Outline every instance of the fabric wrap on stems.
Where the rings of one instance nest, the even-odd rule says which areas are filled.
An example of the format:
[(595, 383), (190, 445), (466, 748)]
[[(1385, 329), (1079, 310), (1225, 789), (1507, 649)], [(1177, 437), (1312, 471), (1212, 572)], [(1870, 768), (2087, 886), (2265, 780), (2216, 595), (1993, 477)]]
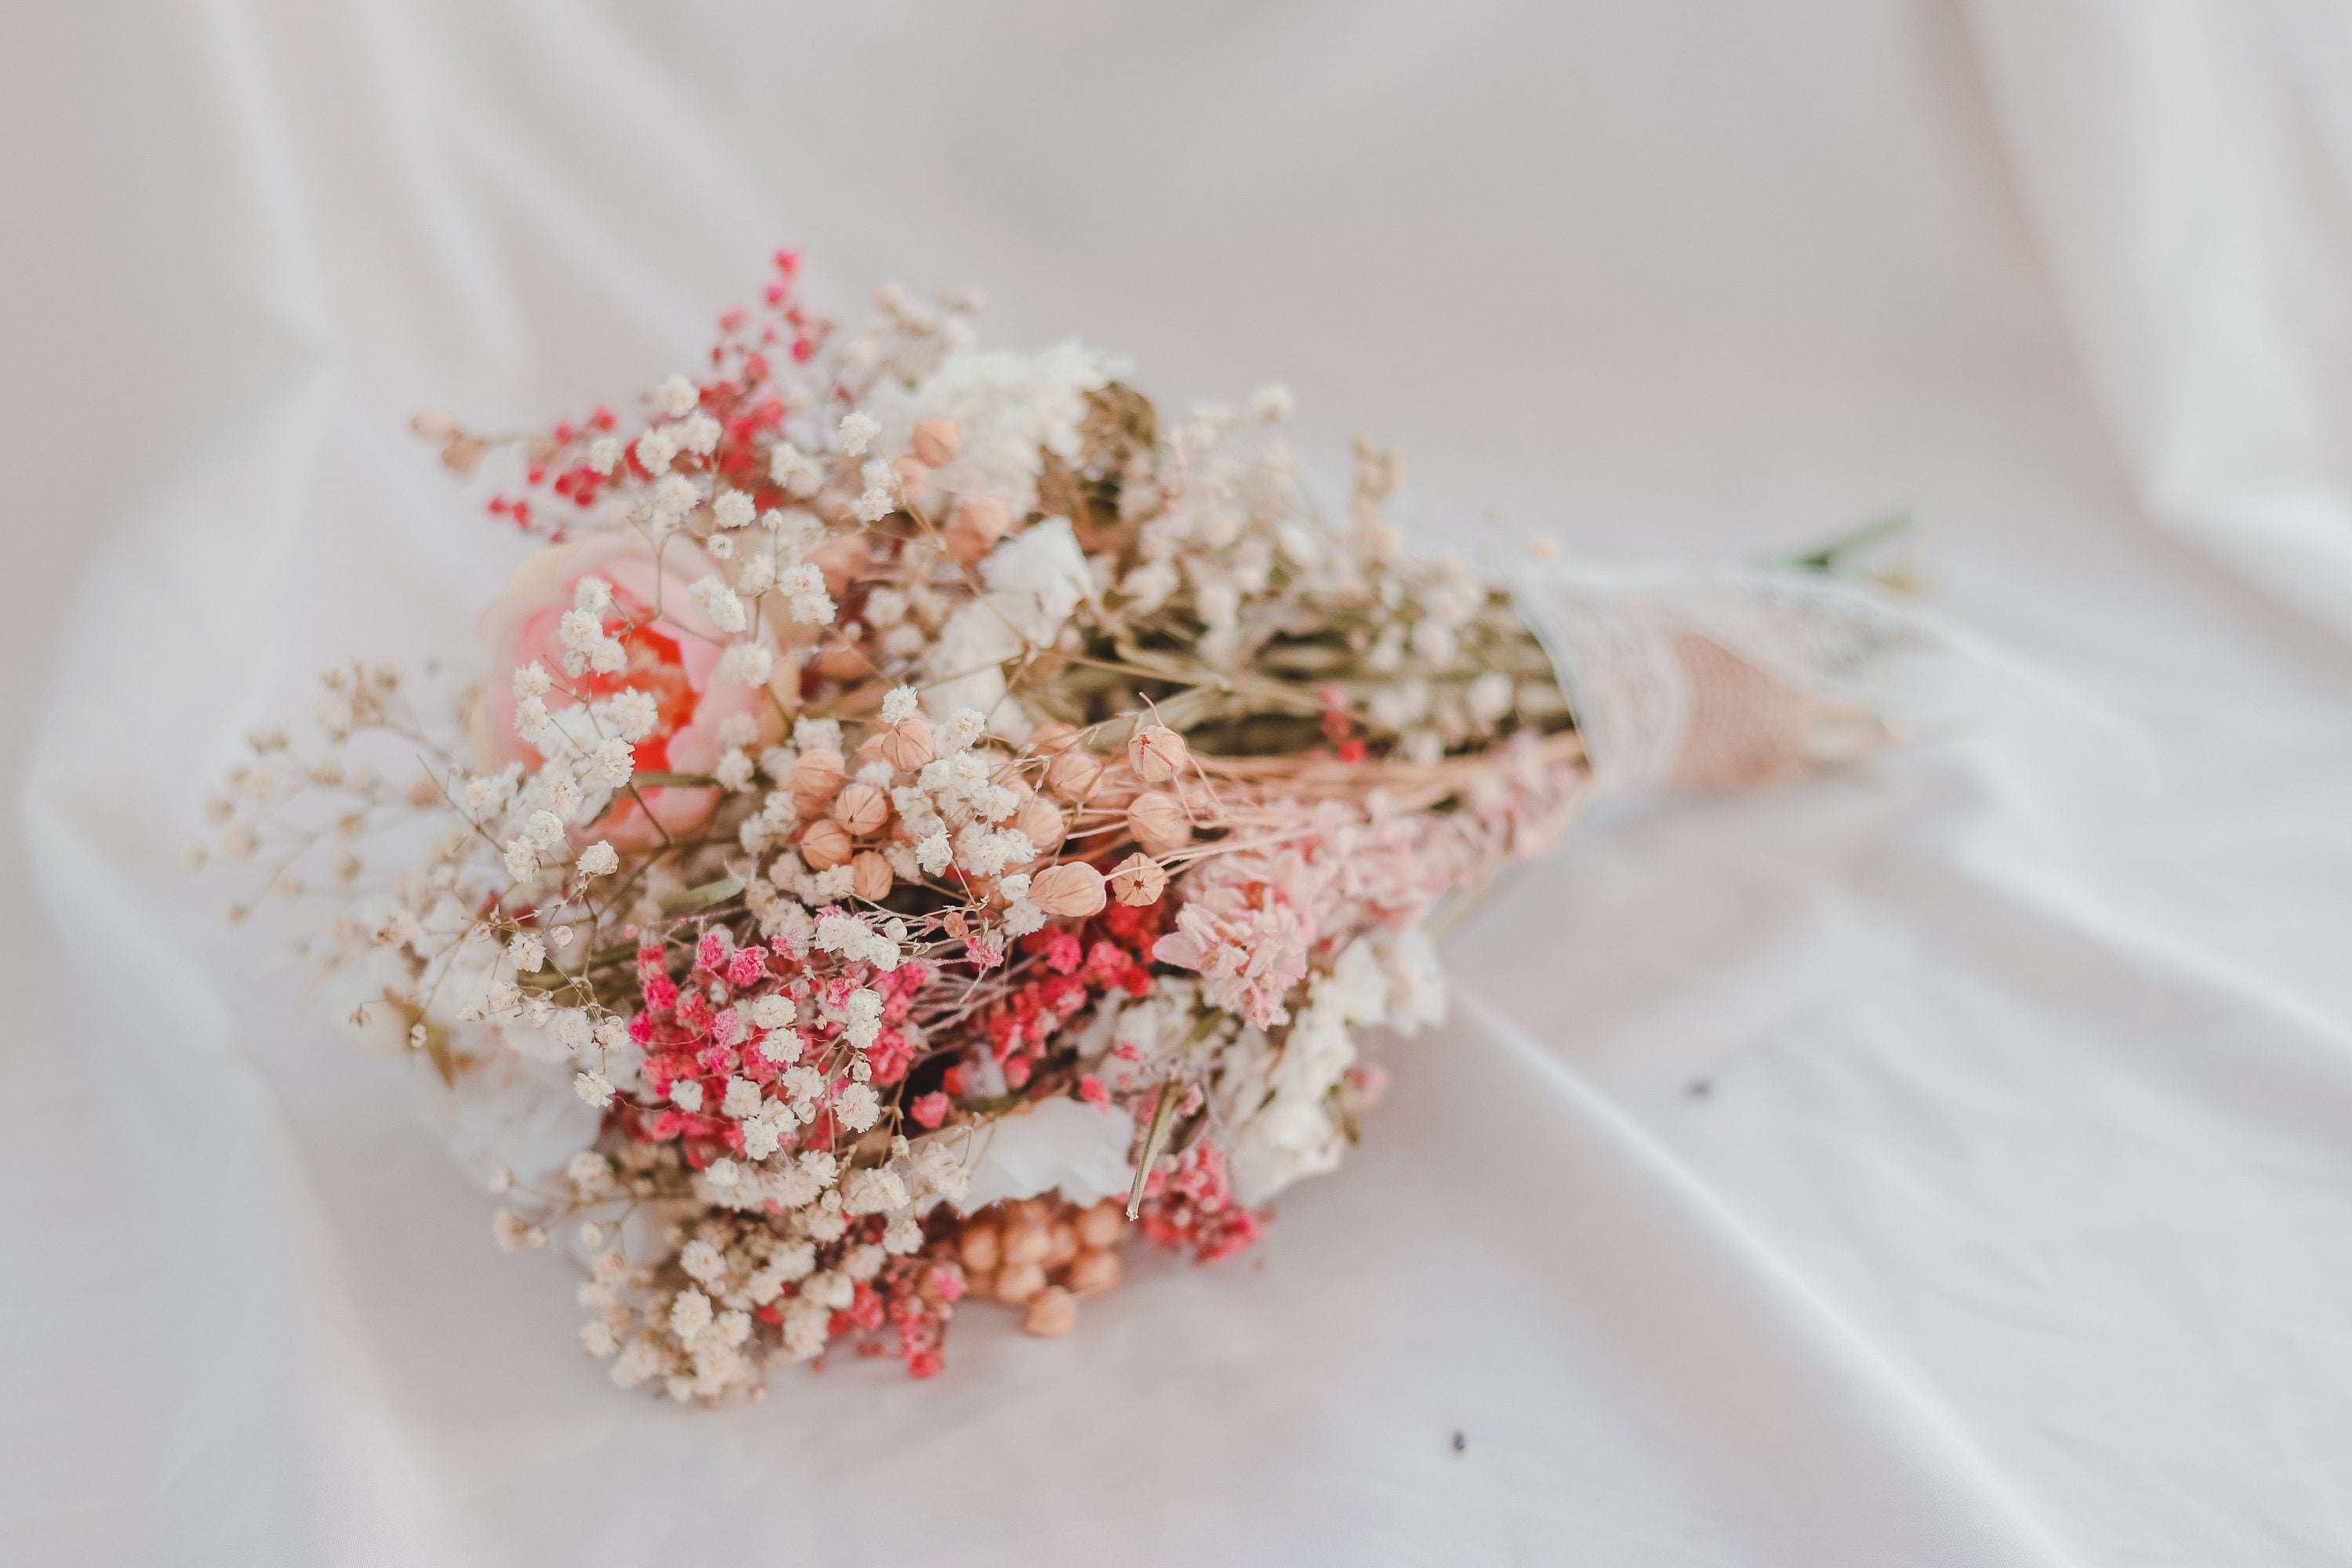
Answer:
[(1896, 654), (1941, 644), (1923, 619), (1850, 580), (1795, 568), (1611, 567), (1561, 563), (1516, 593), (1516, 605), (1545, 649), (1570, 706), (1598, 794), (1628, 795), (1665, 788), (1735, 789), (1757, 785), (1860, 756), (1893, 739), (1886, 677)]

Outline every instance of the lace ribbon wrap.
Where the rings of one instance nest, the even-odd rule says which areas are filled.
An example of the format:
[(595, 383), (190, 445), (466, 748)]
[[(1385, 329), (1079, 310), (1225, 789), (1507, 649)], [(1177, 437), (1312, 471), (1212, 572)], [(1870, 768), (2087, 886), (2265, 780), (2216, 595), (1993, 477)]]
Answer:
[(1675, 786), (1715, 790), (1750, 787), (1862, 755), (1892, 738), (1884, 686), (1893, 655), (1937, 641), (1920, 620), (1852, 581), (1790, 568), (1603, 568), (1580, 563), (1560, 565), (1518, 592), (1517, 606), (1545, 648), (1570, 705), (1598, 794), (1623, 795)]

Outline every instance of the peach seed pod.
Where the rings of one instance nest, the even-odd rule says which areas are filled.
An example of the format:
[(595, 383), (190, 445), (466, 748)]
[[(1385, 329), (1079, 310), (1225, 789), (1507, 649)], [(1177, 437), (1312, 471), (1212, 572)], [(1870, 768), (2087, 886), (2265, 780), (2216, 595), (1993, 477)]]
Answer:
[(1053, 865), (1032, 877), (1029, 900), (1050, 917), (1083, 919), (1099, 912), (1106, 904), (1104, 879), (1099, 871), (1087, 863), (1072, 861)]
[(857, 898), (877, 903), (887, 897), (895, 883), (895, 873), (887, 859), (877, 852), (868, 850), (857, 854), (851, 862), (853, 891)]
[(832, 802), (830, 816), (853, 835), (863, 837), (877, 832), (888, 820), (891, 810), (888, 798), (879, 787), (861, 780), (851, 782), (843, 787)]
[(886, 727), (877, 737), (877, 752), (897, 772), (912, 773), (935, 757), (934, 730), (927, 718), (918, 714)]
[(1024, 1331), (1036, 1337), (1058, 1337), (1067, 1334), (1076, 1326), (1076, 1303), (1069, 1292), (1058, 1287), (1051, 1287), (1039, 1292), (1031, 1303), (1023, 1323)]
[(1046, 1289), (1045, 1272), (1038, 1262), (1008, 1263), (997, 1274), (995, 1286), (999, 1300), (1013, 1303), (1026, 1302)]
[(1112, 894), (1124, 907), (1139, 908), (1157, 903), (1164, 892), (1168, 879), (1165, 870), (1150, 856), (1138, 852), (1129, 855), (1114, 868), (1110, 878)]
[(786, 785), (803, 816), (813, 816), (822, 811), (842, 786), (845, 777), (845, 763), (838, 752), (825, 748), (803, 752), (793, 764), (786, 776)]
[(1067, 824), (1063, 813), (1049, 801), (1034, 796), (1024, 803), (1014, 816), (1013, 826), (1025, 837), (1034, 847), (1038, 858), (1049, 858), (1056, 854), (1067, 837)]
[(1075, 805), (1083, 800), (1092, 789), (1101, 772), (1099, 762), (1085, 751), (1074, 747), (1059, 752), (1049, 764), (1045, 774), (1045, 788), (1057, 799)]
[(1081, 1212), (1076, 1223), (1081, 1243), (1089, 1249), (1099, 1249), (1112, 1247), (1125, 1236), (1127, 1225), (1122, 1206), (1118, 1199), (1107, 1199)]
[(1139, 778), (1148, 784), (1163, 784), (1176, 777), (1189, 760), (1189, 749), (1181, 735), (1168, 726), (1154, 723), (1139, 728), (1128, 742), (1129, 762)]
[(900, 495), (908, 501), (919, 504), (929, 484), (929, 468), (913, 456), (902, 456), (893, 461), (892, 467), (896, 474)]
[(1091, 1249), (1080, 1252), (1069, 1266), (1065, 1281), (1067, 1289), (1075, 1294), (1088, 1294), (1109, 1289), (1118, 1281), (1121, 1272), (1120, 1259), (1116, 1253), (1106, 1250)]
[(836, 680), (852, 680), (872, 668), (870, 658), (855, 645), (845, 644), (828, 647), (815, 655), (811, 662), (820, 674)]
[(963, 1265), (970, 1272), (983, 1273), (992, 1271), (1001, 1260), (1000, 1234), (993, 1225), (973, 1225), (963, 1231), (959, 1243), (959, 1253)]
[(930, 418), (918, 423), (911, 433), (910, 450), (915, 459), (928, 468), (938, 468), (953, 461), (960, 453), (961, 442), (960, 426), (953, 421), (942, 418)]
[(1129, 833), (1147, 853), (1155, 857), (1170, 853), (1192, 841), (1192, 826), (1180, 800), (1164, 791), (1152, 790), (1139, 795), (1128, 809), (1126, 820)]
[(850, 858), (854, 847), (850, 834), (844, 826), (829, 818), (821, 818), (808, 826), (802, 835), (798, 845), (801, 857), (813, 869), (823, 871), (843, 864)]
[(961, 500), (951, 515), (944, 540), (950, 552), (966, 564), (972, 564), (987, 553), (1010, 529), (1012, 521), (1009, 510), (1003, 502), (983, 496), (970, 496)]
[(1073, 743), (1078, 733), (1075, 726), (1066, 721), (1054, 720), (1039, 725), (1029, 736), (1028, 748), (1034, 754), (1043, 757), (1050, 757), (1062, 752)]
[(1042, 1264), (1050, 1247), (1050, 1237), (1043, 1226), (1028, 1219), (1006, 1227), (1003, 1244), (1003, 1258), (1006, 1264), (1014, 1266)]

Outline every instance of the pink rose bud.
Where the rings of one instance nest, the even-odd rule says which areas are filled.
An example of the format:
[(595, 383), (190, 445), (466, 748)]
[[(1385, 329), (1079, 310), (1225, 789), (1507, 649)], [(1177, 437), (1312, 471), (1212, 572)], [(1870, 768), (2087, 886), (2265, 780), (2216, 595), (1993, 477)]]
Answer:
[(1110, 879), (1111, 892), (1123, 906), (1140, 908), (1158, 902), (1167, 887), (1166, 871), (1154, 860), (1140, 852), (1129, 855), (1115, 868)]
[(1139, 728), (1129, 740), (1128, 750), (1129, 763), (1139, 779), (1148, 784), (1163, 784), (1176, 777), (1189, 760), (1189, 749), (1181, 735), (1165, 725), (1150, 724)]
[(1086, 918), (1099, 912), (1106, 904), (1105, 881), (1099, 870), (1083, 862), (1064, 862), (1047, 868), (1033, 876), (1029, 895), (1031, 901), (1048, 915), (1059, 918)]
[(937, 468), (954, 461), (961, 450), (961, 430), (953, 420), (935, 418), (922, 421), (915, 426), (911, 435), (910, 447), (914, 458), (929, 468)]

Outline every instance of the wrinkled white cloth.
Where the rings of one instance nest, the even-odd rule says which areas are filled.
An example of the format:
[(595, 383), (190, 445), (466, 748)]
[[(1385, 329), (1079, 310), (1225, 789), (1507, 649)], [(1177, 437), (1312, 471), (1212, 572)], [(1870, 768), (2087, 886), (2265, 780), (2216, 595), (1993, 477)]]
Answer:
[[(22, 835), (1, 882), (12, 1111), (0, 1172), (0, 1557), (19, 1563), (637, 1565), (647, 1562), (1872, 1564), (2337, 1563), (2352, 1551), (2352, 842), (2345, 211), (2352, 113), (2345, 13), (2317, 0), (1253, 5), (802, 7), (214, 0), (195, 5), (39, 6), (12, 18), (7, 72), (7, 697)], [(1361, 430), (1407, 447), (1419, 516), (1471, 548), (1486, 510), (1589, 555), (1744, 559), (1908, 506), (1948, 622), (1968, 626), (2065, 701), (2007, 701), (1824, 780), (1738, 798), (1617, 805), (1510, 885), (1447, 946), (1465, 1005), (1390, 1058), (1396, 1088), (1345, 1171), (1289, 1192), (1261, 1253), (1218, 1268), (1155, 1268), (1051, 1343), (971, 1313), (934, 1383), (847, 1364), (718, 1415), (616, 1394), (578, 1352), (564, 1261), (492, 1251), (485, 1201), (416, 1115), (399, 1067), (350, 1052), (173, 861), (236, 731), (298, 705), (321, 661), (467, 647), (470, 616), (520, 554), (400, 432), (430, 403), (499, 426), (573, 412), (680, 368), (781, 242), (845, 310), (880, 280), (992, 289), (992, 342), (1097, 343), (1172, 402), (1291, 382), (1310, 452)]]

